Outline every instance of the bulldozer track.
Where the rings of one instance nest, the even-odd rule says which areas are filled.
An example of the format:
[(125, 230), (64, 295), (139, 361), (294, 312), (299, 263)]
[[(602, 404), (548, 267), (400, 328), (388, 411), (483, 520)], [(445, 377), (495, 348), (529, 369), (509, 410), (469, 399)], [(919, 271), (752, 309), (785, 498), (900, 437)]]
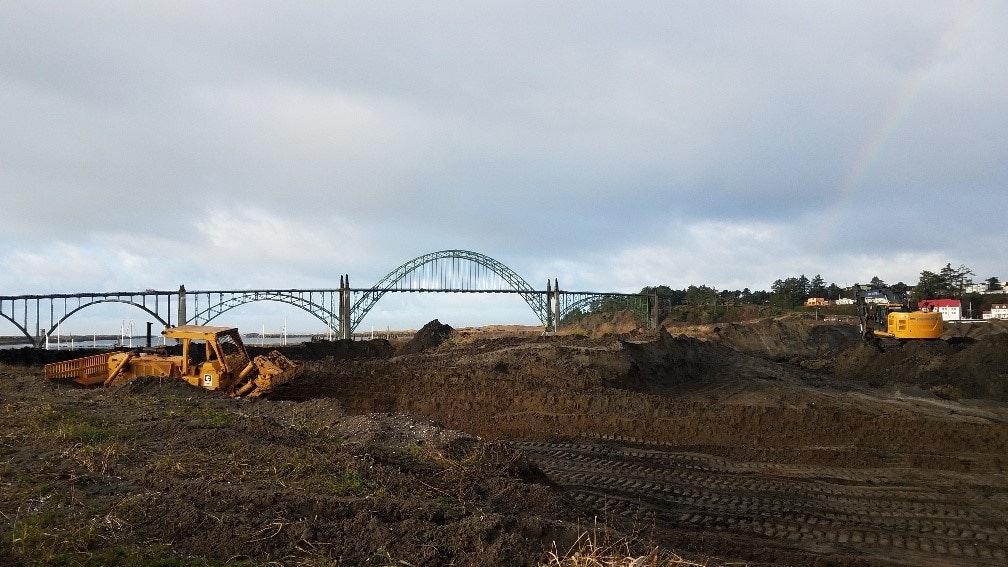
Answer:
[(522, 442), (516, 443), (543, 472), (581, 504), (608, 516), (618, 516), (670, 529), (690, 529), (746, 536), (801, 548), (838, 553), (871, 555), (887, 548), (920, 558), (923, 563), (998, 565), (1008, 560), (1008, 525), (1001, 510), (951, 486), (918, 481), (922, 477), (903, 473), (890, 475), (888, 482), (878, 483), (878, 470), (861, 475), (855, 470), (810, 466), (751, 464), (718, 457), (605, 443), (568, 443)]

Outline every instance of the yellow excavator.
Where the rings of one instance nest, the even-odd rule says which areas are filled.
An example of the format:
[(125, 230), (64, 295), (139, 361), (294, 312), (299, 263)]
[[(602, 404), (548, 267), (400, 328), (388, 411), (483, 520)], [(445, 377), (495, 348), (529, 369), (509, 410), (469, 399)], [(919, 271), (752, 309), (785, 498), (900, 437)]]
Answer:
[(192, 385), (215, 391), (222, 391), (233, 397), (259, 397), (295, 379), (302, 372), (302, 365), (291, 360), (275, 350), (265, 356), (249, 357), (237, 328), (231, 327), (183, 325), (166, 329), (161, 333), (168, 339), (175, 339), (181, 347), (181, 355), (169, 355), (165, 346), (155, 349), (106, 353), (45, 365), (44, 372), (46, 377), (55, 380), (69, 380), (84, 386), (110, 386), (146, 376), (184, 380)]
[(888, 287), (872, 287), (855, 284), (854, 288), (861, 332), (866, 340), (874, 338), (905, 339), (939, 339), (944, 330), (942, 317), (939, 312), (915, 310), (911, 308), (906, 296)]

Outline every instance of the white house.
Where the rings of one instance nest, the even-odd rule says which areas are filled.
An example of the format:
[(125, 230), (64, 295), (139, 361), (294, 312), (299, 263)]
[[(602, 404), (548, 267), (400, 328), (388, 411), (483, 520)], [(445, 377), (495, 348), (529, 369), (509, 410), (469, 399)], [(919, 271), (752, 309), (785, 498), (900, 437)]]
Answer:
[(936, 311), (940, 312), (944, 321), (962, 320), (961, 309), (961, 301), (957, 299), (926, 299), (918, 302), (918, 309), (925, 310)]
[(993, 304), (990, 311), (985, 311), (983, 314), (983, 319), (1008, 319), (1008, 304)]
[(964, 289), (965, 293), (975, 293), (982, 294), (987, 292), (988, 288), (988, 284), (985, 282), (981, 283), (977, 283), (966, 285)]

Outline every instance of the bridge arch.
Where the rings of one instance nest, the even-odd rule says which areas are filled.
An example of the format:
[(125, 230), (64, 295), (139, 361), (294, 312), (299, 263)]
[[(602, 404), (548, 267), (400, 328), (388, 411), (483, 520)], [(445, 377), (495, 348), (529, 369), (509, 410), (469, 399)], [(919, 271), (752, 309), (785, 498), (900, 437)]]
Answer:
[[(487, 292), (518, 292), (545, 326), (549, 318), (548, 298), (542, 293), (537, 291), (523, 278), (513, 270), (499, 261), (480, 253), (466, 250), (451, 249), (424, 254), (402, 264), (384, 276), (373, 286), (362, 294), (352, 306), (350, 318), (350, 332), (354, 331), (381, 297), (390, 291), (426, 291)], [(486, 284), (496, 284), (503, 287), (493, 288)]]
[(6, 314), (7, 313), (0, 312), (0, 316), (9, 321), (28, 339), (33, 347), (38, 347), (38, 344), (36, 342), (36, 338), (31, 335), (26, 328), (16, 321), (13, 317)]
[[(201, 325), (207, 325), (217, 317), (235, 308), (245, 304), (261, 301), (271, 301), (283, 303), (297, 307), (307, 312), (319, 320), (335, 333), (339, 332), (338, 318), (332, 309), (303, 296), (304, 291), (299, 293), (270, 290), (252, 290), (243, 292), (235, 292), (225, 299), (221, 297), (217, 303), (210, 304), (192, 316), (186, 323)], [(201, 292), (193, 292), (189, 295), (194, 295), (198, 297)], [(333, 292), (319, 292), (324, 294)]]
[(51, 337), (62, 324), (73, 315), (86, 308), (103, 303), (119, 303), (134, 306), (144, 311), (153, 317), (165, 327), (169, 327), (169, 323), (158, 314), (145, 305), (128, 300), (117, 298), (102, 298), (100, 299), (95, 299), (87, 303), (84, 303), (67, 312), (60, 318), (54, 322), (51, 328), (47, 329), (45, 334), (40, 338), (44, 341), (46, 337)]

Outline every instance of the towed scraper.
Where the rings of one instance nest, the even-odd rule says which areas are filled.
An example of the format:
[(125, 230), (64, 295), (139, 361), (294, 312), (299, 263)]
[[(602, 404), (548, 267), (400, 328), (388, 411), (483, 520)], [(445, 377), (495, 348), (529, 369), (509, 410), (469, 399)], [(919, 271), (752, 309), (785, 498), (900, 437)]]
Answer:
[(129, 381), (142, 376), (182, 379), (192, 385), (215, 391), (222, 391), (234, 397), (258, 397), (294, 380), (302, 372), (302, 365), (289, 359), (276, 350), (265, 356), (249, 357), (237, 328), (230, 327), (184, 325), (166, 329), (161, 333), (167, 338), (176, 339), (181, 345), (181, 355), (169, 355), (165, 349), (156, 349), (152, 352), (134, 351), (106, 353), (45, 365), (45, 377), (56, 380), (70, 380), (85, 386), (109, 386)]

